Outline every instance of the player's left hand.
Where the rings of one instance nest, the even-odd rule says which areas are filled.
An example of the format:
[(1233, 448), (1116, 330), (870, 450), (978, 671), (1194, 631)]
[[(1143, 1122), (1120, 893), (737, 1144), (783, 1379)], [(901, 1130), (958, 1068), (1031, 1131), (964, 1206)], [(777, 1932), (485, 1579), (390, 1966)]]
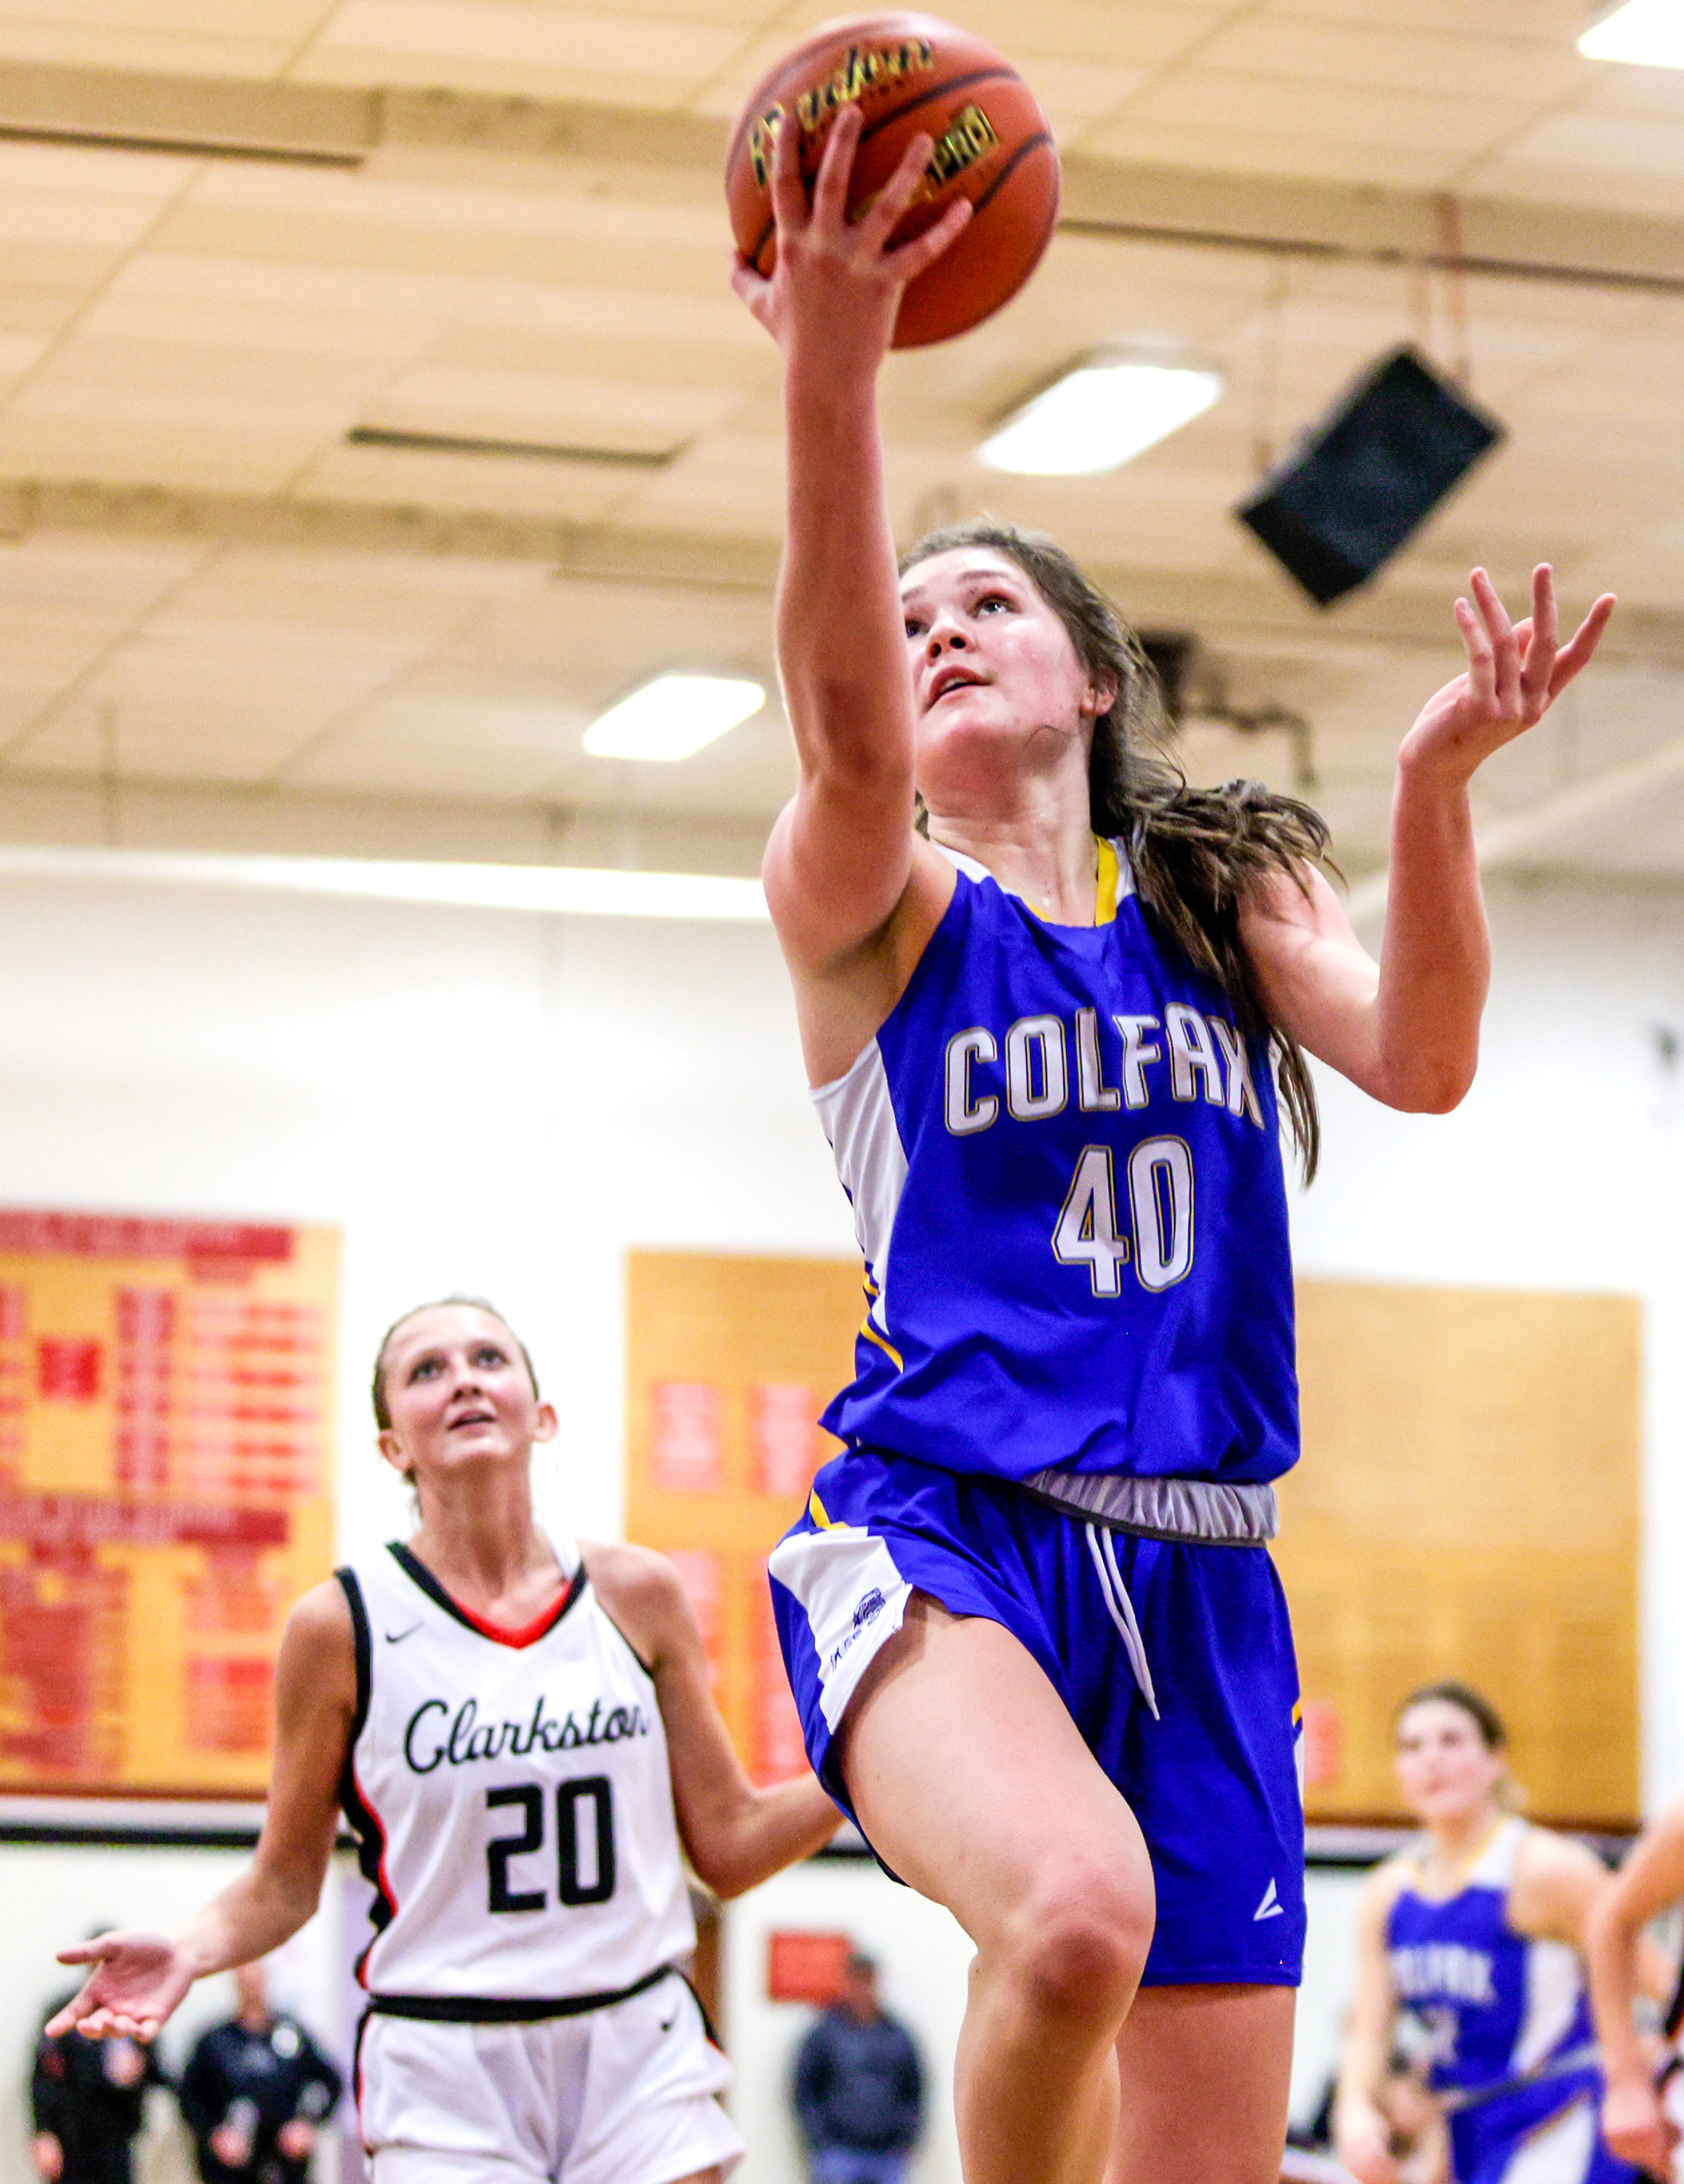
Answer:
[(1553, 570), (1542, 564), (1534, 571), (1531, 616), (1513, 623), (1485, 569), (1472, 571), (1469, 598), (1458, 598), (1453, 612), (1468, 653), (1468, 669), (1430, 699), (1402, 745), (1400, 764), (1465, 782), (1488, 756), (1538, 722), (1555, 699), (1590, 661), (1617, 603), (1612, 593), (1598, 597), (1572, 638), (1560, 644)]

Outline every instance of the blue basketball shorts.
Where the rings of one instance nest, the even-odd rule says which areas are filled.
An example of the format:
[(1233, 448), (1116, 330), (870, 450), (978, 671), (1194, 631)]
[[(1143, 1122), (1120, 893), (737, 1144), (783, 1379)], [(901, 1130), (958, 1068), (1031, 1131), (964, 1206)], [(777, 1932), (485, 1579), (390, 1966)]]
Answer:
[(1156, 1880), (1157, 1923), (1144, 1984), (1299, 1983), (1306, 1925), (1297, 1672), (1284, 1594), (1266, 1547), (1163, 1541), (1096, 1529), (1001, 1479), (957, 1474), (905, 1457), (850, 1451), (820, 1471), (806, 1512), (770, 1557), (773, 1607), (811, 1763), (827, 1790), (853, 1818), (834, 1738), (867, 1665), (901, 1624), (910, 1594), (920, 1591), (955, 1616), (986, 1618), (1010, 1630), (1041, 1667), (1105, 1774), (1127, 1801), (1146, 1836)]

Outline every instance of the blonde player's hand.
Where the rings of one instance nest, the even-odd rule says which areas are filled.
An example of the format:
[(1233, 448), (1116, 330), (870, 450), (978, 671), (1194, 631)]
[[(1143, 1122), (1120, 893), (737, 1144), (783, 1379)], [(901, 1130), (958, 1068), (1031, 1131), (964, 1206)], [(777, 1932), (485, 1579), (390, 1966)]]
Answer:
[(56, 2037), (73, 2029), (91, 2038), (120, 2036), (150, 2043), (192, 1984), (197, 1970), (175, 1942), (161, 1934), (119, 1930), (59, 1952), (58, 1962), (68, 1964), (88, 1964), (93, 1967), (81, 1988), (45, 2027), (47, 2036)]
[(1588, 665), (1617, 603), (1611, 593), (1598, 598), (1570, 640), (1559, 644), (1553, 571), (1546, 564), (1534, 571), (1532, 615), (1513, 623), (1486, 571), (1473, 571), (1468, 597), (1455, 601), (1455, 617), (1467, 651), (1468, 669), (1430, 699), (1402, 745), (1399, 763), (1465, 782), (1491, 754), (1536, 725), (1561, 691)]
[(1679, 2131), (1666, 2114), (1658, 2089), (1648, 2077), (1610, 2081), (1604, 2095), (1601, 2120), (1603, 2137), (1615, 2156), (1660, 2180), (1671, 2178), (1673, 2151), (1681, 2139)]
[(1367, 2104), (1341, 2113), (1335, 2130), (1335, 2150), (1339, 2159), (1360, 2184), (1401, 2184), (1402, 2172), (1391, 2152), (1391, 2125), (1375, 2107)]

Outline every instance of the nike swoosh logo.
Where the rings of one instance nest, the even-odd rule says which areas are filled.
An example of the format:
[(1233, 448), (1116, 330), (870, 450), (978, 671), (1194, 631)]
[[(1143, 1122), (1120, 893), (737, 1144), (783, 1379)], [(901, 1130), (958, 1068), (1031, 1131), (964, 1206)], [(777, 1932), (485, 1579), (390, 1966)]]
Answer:
[(416, 1623), (397, 1633), (388, 1632), (383, 1634), (388, 1643), (394, 1644), (400, 1642), (422, 1626), (419, 1619)]

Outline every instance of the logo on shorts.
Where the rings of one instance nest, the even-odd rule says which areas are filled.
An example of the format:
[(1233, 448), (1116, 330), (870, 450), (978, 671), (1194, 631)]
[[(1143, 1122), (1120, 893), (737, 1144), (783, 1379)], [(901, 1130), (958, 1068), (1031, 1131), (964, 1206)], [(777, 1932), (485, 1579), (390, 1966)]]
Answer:
[(873, 1621), (887, 1605), (885, 1596), (880, 1589), (873, 1587), (862, 1599), (856, 1607), (852, 1619), (853, 1628), (857, 1631)]
[(1275, 1879), (1271, 1877), (1259, 1906), (1253, 1914), (1254, 1923), (1285, 1914), (1285, 1908), (1279, 1900)]

